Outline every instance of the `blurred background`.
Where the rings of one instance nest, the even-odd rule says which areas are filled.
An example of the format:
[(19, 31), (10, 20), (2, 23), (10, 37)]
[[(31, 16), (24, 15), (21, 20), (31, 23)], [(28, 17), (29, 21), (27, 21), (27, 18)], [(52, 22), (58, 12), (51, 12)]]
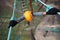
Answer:
[[(10, 19), (12, 15), (12, 11), (13, 11), (13, 3), (14, 3), (14, 0), (0, 0), (0, 40), (7, 40), (8, 31), (9, 29), (8, 29), (8, 25), (10, 21)], [(30, 33), (30, 30), (27, 31), (23, 29), (25, 29), (33, 26), (32, 25), (31, 26), (28, 26), (26, 27), (27, 23), (24, 19), (22, 22), (21, 22), (12, 29), (11, 36), (10, 40), (31, 40), (31, 33)], [(15, 18), (17, 19), (18, 18), (23, 15), (23, 11), (22, 10), (25, 10), (22, 8), (22, 0), (16, 0), (16, 10), (15, 10)], [(45, 11), (45, 9), (44, 9), (45, 7), (44, 6), (41, 8), (41, 6), (42, 4), (38, 2), (35, 2), (35, 0), (32, 0), (32, 4), (33, 4), (33, 12)], [(47, 0), (47, 1), (46, 0), (41, 0), (47, 4), (49, 4), (57, 8), (60, 9), (60, 0)], [(37, 26), (41, 21), (44, 18), (44, 16), (34, 17), (33, 21), (32, 21), (33, 23), (32, 23), (34, 27), (37, 27)], [(26, 4), (25, 4), (27, 9), (30, 10), (30, 7), (29, 7), (29, 0), (23, 0)], [(59, 18), (60, 18), (60, 16), (57, 17), (59, 21), (60, 20)], [(33, 33), (36, 30), (34, 29)], [(46, 1), (46, 2), (45, 1)], [(59, 23), (60, 23), (60, 22)]]

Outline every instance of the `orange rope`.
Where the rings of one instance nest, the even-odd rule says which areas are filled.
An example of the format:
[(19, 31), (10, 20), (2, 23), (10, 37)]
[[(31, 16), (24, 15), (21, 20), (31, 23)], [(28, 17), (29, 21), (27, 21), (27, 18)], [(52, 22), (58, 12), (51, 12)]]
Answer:
[(33, 13), (33, 9), (32, 4), (32, 0), (29, 0), (30, 8), (32, 15)]

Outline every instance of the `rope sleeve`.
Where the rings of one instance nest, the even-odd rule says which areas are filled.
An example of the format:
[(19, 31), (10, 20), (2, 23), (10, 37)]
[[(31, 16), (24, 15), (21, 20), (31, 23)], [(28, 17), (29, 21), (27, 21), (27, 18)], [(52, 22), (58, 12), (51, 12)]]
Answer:
[(47, 13), (46, 11), (46, 15), (54, 15), (58, 14), (59, 11), (60, 13), (60, 10), (56, 8), (54, 8), (50, 9)]

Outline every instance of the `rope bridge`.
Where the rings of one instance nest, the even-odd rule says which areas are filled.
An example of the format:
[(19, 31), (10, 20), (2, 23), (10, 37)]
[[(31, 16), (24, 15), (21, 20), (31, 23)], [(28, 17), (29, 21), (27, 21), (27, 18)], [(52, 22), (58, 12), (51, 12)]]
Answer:
[[(16, 10), (16, 2), (17, 0), (14, 0), (13, 13), (12, 13), (12, 16), (10, 20), (15, 20), (18, 21), (18, 23), (22, 21), (25, 20), (25, 16), (22, 16), (18, 18), (17, 20), (15, 18), (14, 14), (15, 14), (15, 10)], [(35, 13), (33, 13), (33, 7), (32, 7), (33, 5), (32, 5), (32, 0), (29, 0), (29, 2), (30, 4), (29, 5), (30, 5), (30, 10), (33, 16), (41, 16), (41, 15), (44, 15), (42, 14), (43, 12), (35, 12)], [(39, 0), (37, 2), (39, 2), (42, 4), (46, 7), (46, 12), (48, 12), (51, 8), (54, 8), (52, 6), (48, 5), (43, 2), (41, 0)], [(26, 10), (28, 10), (26, 6), (24, 0), (21, 0), (21, 3), (22, 3), (22, 8), (24, 9), (22, 10), (24, 13)], [(11, 31), (12, 31), (12, 26), (11, 25), (9, 29), (7, 40), (10, 40)], [(58, 12), (58, 15), (60, 14), (60, 12)], [(15, 39), (18, 40), (18, 38)], [(35, 0), (36, 1), (36, 0)], [(28, 15), (27, 15), (28, 16)], [(34, 40), (35, 40), (35, 39)]]

